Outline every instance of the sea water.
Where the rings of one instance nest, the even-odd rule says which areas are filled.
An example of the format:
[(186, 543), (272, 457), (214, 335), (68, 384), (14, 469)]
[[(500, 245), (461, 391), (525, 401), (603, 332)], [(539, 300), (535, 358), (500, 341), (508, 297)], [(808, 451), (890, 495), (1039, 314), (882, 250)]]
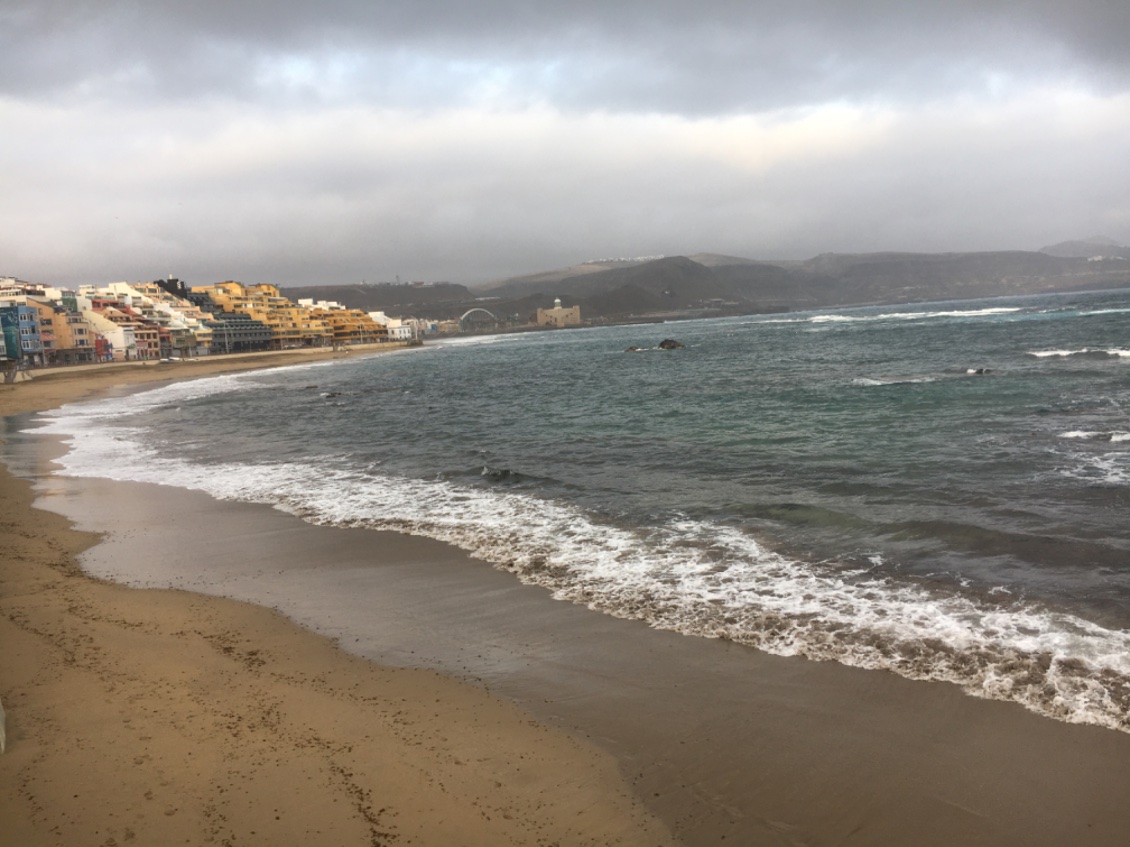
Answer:
[[(1052, 718), (1130, 729), (1130, 291), (865, 308), (464, 338), (399, 353), (177, 383), (135, 395), (64, 407), (45, 416), (47, 430), (69, 440), (64, 473), (197, 488), (219, 498), (265, 503), (320, 524), (401, 531), (450, 542), (565, 600), (688, 635), (723, 638), (769, 651), (956, 683), (972, 694), (1014, 701)], [(657, 349), (665, 336), (683, 343), (681, 350)]]

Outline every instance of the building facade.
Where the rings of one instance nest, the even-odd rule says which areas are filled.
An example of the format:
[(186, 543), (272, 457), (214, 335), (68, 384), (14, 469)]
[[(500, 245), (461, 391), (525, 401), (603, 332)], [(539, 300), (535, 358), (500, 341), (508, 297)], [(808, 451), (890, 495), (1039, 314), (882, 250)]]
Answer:
[(581, 322), (580, 310), (579, 306), (567, 307), (562, 306), (560, 298), (555, 298), (553, 309), (537, 309), (536, 323), (541, 326), (561, 327), (574, 326), (580, 326)]
[(2, 327), (4, 342), (3, 348), (5, 358), (19, 363), (20, 367), (37, 367), (45, 364), (44, 349), (37, 309), (26, 295), (19, 295), (6, 299), (0, 299), (0, 323)]

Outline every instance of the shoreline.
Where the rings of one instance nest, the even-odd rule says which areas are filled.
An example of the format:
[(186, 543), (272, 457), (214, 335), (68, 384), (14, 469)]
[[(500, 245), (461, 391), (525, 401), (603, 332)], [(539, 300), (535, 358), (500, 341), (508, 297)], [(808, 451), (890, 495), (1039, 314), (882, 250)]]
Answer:
[[(44, 477), (38, 504), (67, 515), (81, 527), (109, 528), (108, 538), (82, 555), (84, 565), (105, 576), (118, 564), (193, 591), (210, 591), (277, 608), (292, 619), (316, 629), (319, 608), (354, 598), (376, 622), (366, 636), (325, 631), (371, 662), (349, 667), (421, 666), (495, 693), (541, 723), (591, 741), (618, 762), (620, 772), (682, 843), (823, 844), (1122, 844), (1130, 819), (1123, 798), (1130, 787), (1130, 736), (1110, 730), (1057, 723), (1011, 704), (970, 698), (951, 685), (910, 681), (888, 674), (762, 654), (746, 647), (658, 631), (565, 603), (438, 542), (366, 530), (313, 526), (264, 506), (216, 501), (200, 493), (142, 484)], [(229, 680), (263, 686), (256, 663), (264, 654), (256, 630), (228, 627)], [(308, 560), (316, 550), (319, 581), (328, 573), (351, 588), (346, 597), (317, 594)], [(227, 569), (201, 568), (185, 550), (201, 558), (219, 551), (238, 552)], [(164, 575), (146, 561), (179, 554), (182, 558)], [(332, 690), (352, 688), (351, 670), (336, 678)], [(157, 591), (200, 603), (211, 602), (199, 594)], [(260, 593), (267, 583), (283, 587), (275, 597)], [(107, 517), (99, 504), (118, 503)]]
[[(0, 818), (13, 845), (211, 843), (344, 845), (389, 843), (673, 845), (667, 830), (632, 796), (610, 755), (529, 719), (523, 711), (481, 689), (426, 670), (383, 667), (348, 654), (329, 639), (302, 628), (275, 611), (246, 603), (174, 590), (138, 590), (90, 576), (77, 559), (104, 539), (35, 504), (33, 484), (0, 465), (0, 505), (5, 541), (0, 574), (0, 690), (7, 715), (7, 752), (0, 756)], [(0, 396), (0, 416), (39, 410), (116, 386), (206, 374), (187, 364), (66, 378), (16, 384)], [(284, 354), (265, 363), (225, 362), (208, 374), (295, 363)]]
[(404, 343), (384, 343), (358, 346), (348, 350), (332, 350), (324, 348), (227, 354), (171, 361), (155, 360), (76, 365), (33, 370), (31, 380), (8, 384), (0, 384), (0, 417), (43, 411), (66, 403), (84, 400), (110, 388), (188, 379), (232, 373), (385, 354), (414, 348)]

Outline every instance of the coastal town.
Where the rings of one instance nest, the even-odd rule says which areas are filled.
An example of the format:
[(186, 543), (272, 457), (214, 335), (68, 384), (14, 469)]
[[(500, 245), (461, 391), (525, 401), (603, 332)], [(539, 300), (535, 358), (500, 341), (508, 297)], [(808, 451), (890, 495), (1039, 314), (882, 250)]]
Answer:
[[(389, 316), (384, 312), (351, 308), (336, 301), (311, 298), (288, 299), (276, 285), (228, 281), (190, 288), (184, 281), (171, 277), (144, 283), (119, 282), (68, 289), (25, 282), (12, 277), (0, 277), (0, 365), (5, 383), (24, 379), (32, 369), (99, 363), (196, 358), (219, 354), (264, 352), (317, 348), (347, 349), (354, 346), (387, 343), (415, 344), (425, 336), (454, 334), (476, 327), (498, 328), (494, 316), (483, 308), (472, 309), (460, 320)], [(560, 328), (581, 325), (579, 307), (563, 307), (559, 298), (552, 308), (537, 309), (530, 325), (540, 328)], [(487, 323), (476, 322), (479, 313), (489, 319)]]
[(6, 382), (31, 369), (64, 365), (199, 357), (217, 354), (259, 352), (315, 347), (335, 348), (385, 342), (410, 342), (425, 334), (441, 331), (437, 322), (389, 317), (384, 313), (351, 309), (333, 301), (305, 299), (294, 302), (281, 295), (277, 286), (230, 281), (190, 288), (182, 280), (171, 278), (145, 283), (120, 282), (63, 289), (0, 277), (0, 326), (3, 332), (0, 359)]

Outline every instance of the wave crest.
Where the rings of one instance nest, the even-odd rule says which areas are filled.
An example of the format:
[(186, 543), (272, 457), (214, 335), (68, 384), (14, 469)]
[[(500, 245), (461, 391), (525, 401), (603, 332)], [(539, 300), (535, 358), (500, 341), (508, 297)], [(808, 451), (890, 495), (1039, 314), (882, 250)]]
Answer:
[[(74, 410), (56, 416), (47, 431), (70, 435), (72, 451), (61, 460), (67, 474), (156, 483), (201, 490), (218, 498), (269, 504), (316, 524), (398, 531), (445, 541), (551, 592), (556, 598), (689, 635), (724, 638), (774, 653), (893, 671), (908, 678), (950, 681), (977, 696), (1014, 701), (1049, 717), (1130, 731), (1130, 634), (1016, 600), (999, 591), (1002, 602), (942, 591), (916, 582), (877, 575), (876, 571), (791, 559), (766, 549), (741, 529), (683, 518), (658, 526), (624, 527), (565, 503), (531, 496), (506, 485), (466, 486), (448, 481), (382, 477), (350, 467), (345, 459), (329, 456), (307, 463), (197, 465), (164, 456), (135, 442), (121, 450), (130, 433), (105, 427), (102, 413)], [(110, 442), (121, 459), (110, 466), (103, 460)]]

